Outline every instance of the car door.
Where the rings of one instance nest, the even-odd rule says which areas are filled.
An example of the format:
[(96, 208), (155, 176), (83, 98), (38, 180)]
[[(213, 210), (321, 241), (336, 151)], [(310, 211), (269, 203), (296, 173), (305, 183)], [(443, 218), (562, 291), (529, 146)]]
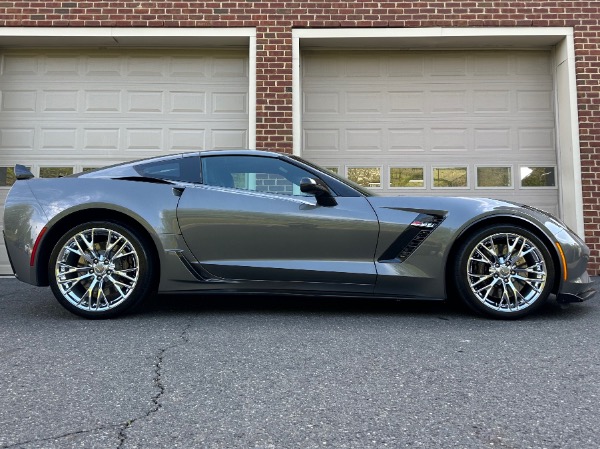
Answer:
[(309, 289), (341, 291), (372, 292), (376, 278), (374, 256), (379, 230), (379, 224), (373, 209), (364, 197), (336, 197), (337, 205), (329, 207), (319, 205), (314, 197), (301, 194), (299, 186), (301, 178), (315, 176), (300, 167), (277, 157), (235, 155), (203, 156), (203, 184), (184, 189), (178, 207), (177, 216), (184, 239), (203, 270), (218, 278), (251, 282), (262, 281), (256, 288)]

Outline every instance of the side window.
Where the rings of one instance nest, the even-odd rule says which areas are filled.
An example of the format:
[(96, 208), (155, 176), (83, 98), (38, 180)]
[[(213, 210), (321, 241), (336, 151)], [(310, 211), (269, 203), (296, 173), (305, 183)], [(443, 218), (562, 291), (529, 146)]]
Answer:
[(299, 191), (302, 178), (315, 176), (310, 173), (285, 161), (276, 158), (256, 156), (207, 156), (202, 158), (203, 176), (203, 182), (208, 185), (241, 189), (252, 191), (286, 195), (306, 195)]
[(138, 165), (135, 169), (141, 176), (169, 180), (195, 183), (200, 182), (200, 158), (197, 156), (190, 156), (177, 159), (171, 159)]

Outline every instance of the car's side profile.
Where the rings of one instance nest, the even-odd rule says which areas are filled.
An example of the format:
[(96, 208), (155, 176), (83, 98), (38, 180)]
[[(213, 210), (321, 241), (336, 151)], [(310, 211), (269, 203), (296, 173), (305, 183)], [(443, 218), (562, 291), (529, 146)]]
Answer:
[(492, 317), (519, 318), (539, 308), (552, 293), (562, 302), (584, 301), (595, 294), (586, 269), (589, 253), (585, 243), (556, 218), (534, 208), (491, 199), (438, 197), (380, 197), (336, 175), (296, 157), (272, 152), (242, 150), (189, 153), (137, 161), (58, 179), (34, 179), (26, 168), (16, 166), (17, 181), (7, 197), (4, 219), (6, 245), (15, 275), (22, 281), (41, 286), (49, 285), (62, 305), (74, 313), (90, 318), (113, 317), (130, 309), (154, 292), (308, 293), (313, 294), (444, 300), (456, 294), (472, 309)]

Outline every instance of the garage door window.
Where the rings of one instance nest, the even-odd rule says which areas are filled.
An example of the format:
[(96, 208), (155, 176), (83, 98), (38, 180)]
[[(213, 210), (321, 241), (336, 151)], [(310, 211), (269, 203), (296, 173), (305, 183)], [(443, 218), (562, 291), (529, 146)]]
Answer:
[(40, 167), (40, 178), (55, 178), (72, 175), (74, 171), (73, 167)]
[(392, 167), (390, 170), (390, 188), (425, 188), (424, 173), (424, 167)]
[(521, 166), (520, 169), (521, 187), (528, 188), (538, 188), (549, 187), (553, 188), (556, 187), (556, 168), (547, 166), (543, 167), (539, 166)]
[(347, 178), (352, 181), (364, 187), (375, 188), (381, 188), (381, 167), (347, 167)]
[(14, 168), (12, 167), (0, 167), (0, 187), (6, 187), (11, 186), (14, 184), (15, 180)]
[(512, 188), (513, 184), (512, 175), (512, 167), (508, 166), (476, 166), (477, 184), (477, 188)]
[(469, 188), (468, 177), (468, 168), (465, 166), (459, 166), (457, 167), (434, 167), (432, 170), (433, 188)]

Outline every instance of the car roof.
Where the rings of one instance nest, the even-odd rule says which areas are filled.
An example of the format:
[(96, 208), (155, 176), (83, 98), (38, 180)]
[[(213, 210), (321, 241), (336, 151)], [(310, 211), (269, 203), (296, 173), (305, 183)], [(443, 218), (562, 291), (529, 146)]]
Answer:
[(76, 173), (67, 177), (77, 177), (90, 178), (102, 176), (113, 176), (117, 174), (124, 176), (128, 174), (130, 176), (134, 176), (137, 174), (133, 171), (133, 167), (150, 163), (195, 156), (207, 157), (210, 156), (254, 156), (278, 158), (285, 154), (271, 151), (257, 150), (246, 150), (240, 149), (238, 150), (210, 150), (194, 151), (181, 153), (161, 155), (135, 160), (124, 162), (109, 166), (104, 167), (84, 173)]
[(203, 150), (196, 153), (202, 156), (222, 155), (231, 156), (243, 155), (241, 156), (249, 155), (255, 156), (276, 157), (280, 157), (283, 153), (274, 152), (274, 151), (255, 150), (251, 150), (245, 149), (247, 150)]

